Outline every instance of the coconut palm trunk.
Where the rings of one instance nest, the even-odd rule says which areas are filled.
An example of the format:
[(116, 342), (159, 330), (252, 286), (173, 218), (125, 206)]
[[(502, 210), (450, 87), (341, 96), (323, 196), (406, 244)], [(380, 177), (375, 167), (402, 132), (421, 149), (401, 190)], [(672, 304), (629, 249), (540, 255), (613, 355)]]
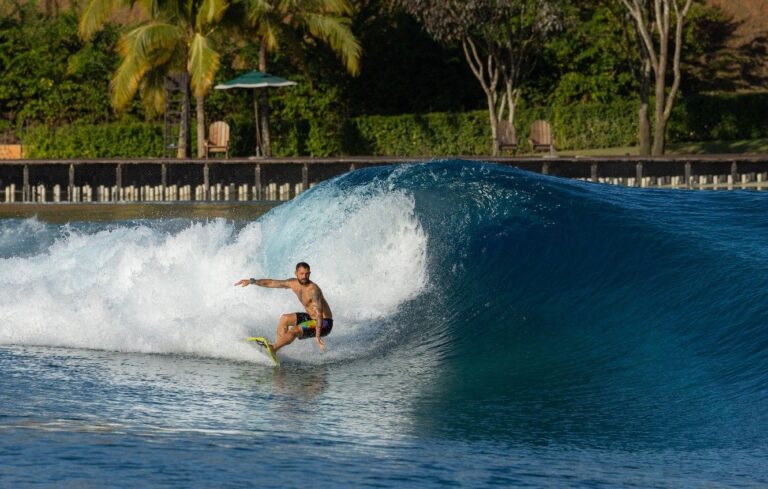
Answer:
[(205, 155), (205, 144), (206, 142), (205, 123), (204, 96), (198, 96), (195, 98), (196, 104), (196, 115), (197, 137), (197, 157), (202, 159)]
[(190, 109), (190, 100), (189, 77), (187, 73), (182, 73), (180, 77), (182, 89), (182, 99), (181, 118), (178, 143), (177, 157), (180, 159), (184, 159), (188, 157), (189, 153), (189, 144)]
[[(261, 89), (259, 99), (259, 106), (258, 110), (260, 119), (257, 123), (260, 125), (260, 132), (262, 147), (262, 154), (267, 157), (271, 157), (271, 145), (269, 123), (268, 86)], [(267, 48), (265, 43), (261, 41), (259, 53), (259, 71), (266, 73), (266, 66)]]

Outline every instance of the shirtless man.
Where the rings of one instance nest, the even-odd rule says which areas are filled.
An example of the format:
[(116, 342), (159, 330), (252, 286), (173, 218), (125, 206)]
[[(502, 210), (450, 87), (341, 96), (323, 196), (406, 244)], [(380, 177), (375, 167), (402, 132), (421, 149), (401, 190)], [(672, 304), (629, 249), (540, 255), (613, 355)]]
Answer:
[[(296, 265), (295, 273), (296, 277), (284, 280), (262, 279), (243, 279), (237, 282), (235, 286), (245, 287), (251, 284), (271, 288), (290, 288), (297, 295), (299, 300), (305, 308), (305, 312), (288, 313), (281, 316), (277, 329), (275, 342), (272, 346), (275, 352), (281, 348), (293, 342), (296, 338), (305, 339), (314, 336), (321, 350), (325, 349), (325, 344), (321, 337), (328, 335), (333, 327), (333, 322), (331, 310), (322, 293), (321, 289), (309, 279), (310, 275), (310, 267), (306, 262), (301, 262)], [(321, 328), (317, 328), (317, 324), (321, 324)]]

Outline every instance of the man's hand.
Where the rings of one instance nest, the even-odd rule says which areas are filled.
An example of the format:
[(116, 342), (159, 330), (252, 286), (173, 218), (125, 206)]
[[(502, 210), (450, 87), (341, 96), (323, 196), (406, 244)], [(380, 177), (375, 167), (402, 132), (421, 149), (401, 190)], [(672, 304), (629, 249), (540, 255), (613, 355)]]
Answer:
[(246, 287), (247, 286), (250, 284), (250, 279), (243, 279), (234, 284), (236, 286)]
[(324, 351), (325, 349), (325, 343), (320, 336), (316, 336), (316, 339), (318, 344), (321, 351)]

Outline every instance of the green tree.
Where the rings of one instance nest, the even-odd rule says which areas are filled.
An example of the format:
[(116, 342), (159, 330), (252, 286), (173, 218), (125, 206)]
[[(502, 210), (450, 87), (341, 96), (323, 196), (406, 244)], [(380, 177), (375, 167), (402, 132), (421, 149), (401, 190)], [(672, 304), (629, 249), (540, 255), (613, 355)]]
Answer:
[(561, 8), (559, 0), (395, 0), (405, 11), (416, 17), (436, 40), (447, 43), (460, 42), (467, 62), (486, 95), (492, 139), (492, 154), (497, 155), (499, 150), (498, 124), (507, 112), (507, 122), (514, 128), (516, 110), (520, 99), (522, 81), (531, 73), (536, 61), (536, 55), (542, 47), (545, 39), (561, 27)]
[[(116, 11), (140, 4), (147, 18), (123, 35), (118, 44), (121, 62), (111, 81), (112, 104), (119, 109), (126, 108), (138, 90), (149, 113), (160, 113), (164, 110), (166, 77), (178, 73), (185, 73), (182, 84), (186, 94), (188, 85), (196, 101), (198, 142), (203, 141), (205, 134), (204, 98), (211, 86), (218, 69), (220, 60), (212, 35), (221, 22), (230, 4), (229, 0), (87, 0), (81, 14), (79, 32), (82, 38), (88, 40), (101, 28), (108, 17)], [(187, 146), (189, 122), (188, 102), (185, 102), (182, 127), (179, 138), (179, 158), (188, 156)], [(198, 143), (198, 157), (202, 156), (203, 146)]]
[[(628, 12), (634, 26), (641, 61), (639, 94), (640, 98), (639, 120), (640, 134), (640, 154), (664, 155), (666, 129), (679, 88), (681, 77), (681, 55), (684, 42), (684, 31), (685, 21), (694, 0), (619, 0)], [(652, 144), (650, 137), (651, 127), (649, 110), (652, 85), (654, 98), (654, 134)], [(672, 73), (672, 83), (668, 86), (668, 71), (671, 67)], [(674, 50), (670, 54), (670, 46)]]
[(56, 17), (49, 17), (33, 2), (4, 5), (0, 10), (0, 116), (0, 133), (6, 133), (6, 139), (15, 139), (9, 134), (13, 129), (17, 133), (27, 126), (43, 124), (51, 126), (70, 124), (77, 122), (98, 123), (110, 120), (114, 115), (103, 93), (108, 86), (110, 73), (115, 69), (117, 58), (110, 50), (117, 38), (116, 30), (110, 25), (89, 44), (85, 45), (78, 39), (76, 32), (77, 18), (70, 12), (62, 12)]
[(564, 7), (564, 28), (548, 42), (543, 52), (543, 58), (532, 78), (542, 103), (550, 103), (556, 106), (565, 106), (573, 104), (595, 102), (604, 104), (631, 97), (636, 91), (636, 80), (631, 70), (638, 60), (634, 50), (633, 37), (627, 27), (621, 7), (608, 0), (587, 0), (578, 2), (574, 1)]
[[(307, 43), (314, 43), (318, 41), (330, 47), (340, 58), (349, 73), (355, 75), (359, 72), (359, 64), (361, 53), (360, 45), (350, 28), (350, 16), (353, 10), (347, 0), (239, 0), (238, 5), (245, 20), (240, 36), (255, 41), (259, 45), (258, 69), (263, 72), (267, 72), (267, 58), (269, 53), (284, 51), (298, 58), (302, 56), (302, 47)], [(260, 119), (259, 123), (264, 155), (271, 156), (271, 148), (269, 122), (268, 89), (262, 89), (258, 109)]]

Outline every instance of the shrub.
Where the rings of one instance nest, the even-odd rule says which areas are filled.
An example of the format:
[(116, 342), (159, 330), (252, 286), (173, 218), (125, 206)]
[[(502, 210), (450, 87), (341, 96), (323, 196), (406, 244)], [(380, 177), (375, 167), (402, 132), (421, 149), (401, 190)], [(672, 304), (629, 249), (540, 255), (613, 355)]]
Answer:
[[(272, 127), (273, 155), (278, 156), (329, 156), (345, 154), (387, 156), (490, 155), (491, 142), (487, 111), (388, 116), (362, 116), (346, 120), (330, 111), (331, 115), (309, 119), (296, 118), (288, 120), (275, 118)], [(25, 132), (22, 139), (30, 158), (77, 158), (162, 157), (163, 141), (162, 124), (141, 122), (122, 122), (101, 125), (73, 125), (51, 129), (39, 126)], [(546, 119), (552, 124), (557, 149), (564, 150), (630, 146), (638, 143), (637, 101), (625, 100), (605, 104), (591, 103), (548, 108), (521, 106), (518, 111), (516, 125), (521, 149), (525, 152), (530, 125), (536, 119)], [(668, 127), (668, 142), (744, 139), (768, 137), (768, 127), (762, 121), (768, 109), (768, 93), (731, 95), (703, 95), (678, 100)], [(254, 122), (251, 115), (233, 115), (228, 121), (231, 126), (231, 156), (252, 156), (254, 145)], [(192, 156), (196, 145), (194, 119), (191, 123)]]
[(161, 124), (136, 122), (95, 125), (77, 125), (49, 128), (40, 126), (29, 129), (24, 133), (22, 140), (28, 158), (130, 158), (161, 157), (163, 150), (163, 129)]

